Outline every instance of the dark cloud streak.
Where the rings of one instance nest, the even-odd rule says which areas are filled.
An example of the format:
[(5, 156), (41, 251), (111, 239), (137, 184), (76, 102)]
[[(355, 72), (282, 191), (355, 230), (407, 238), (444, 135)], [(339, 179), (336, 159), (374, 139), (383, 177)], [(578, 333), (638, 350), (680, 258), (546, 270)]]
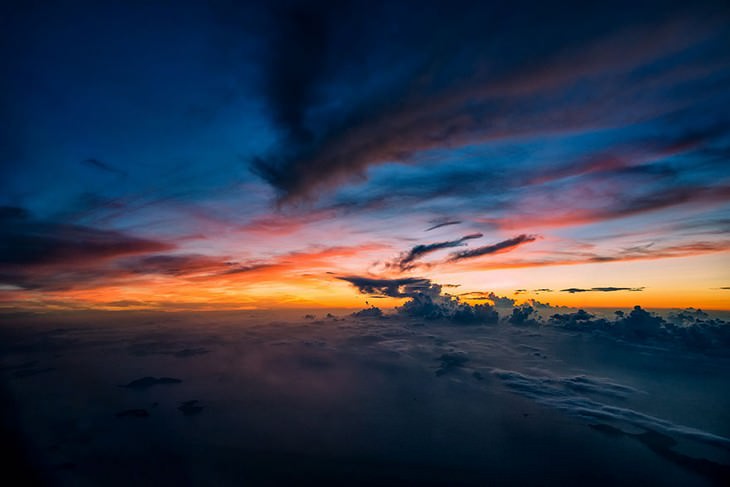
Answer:
[(81, 162), (86, 165), (94, 168), (103, 171), (115, 174), (122, 176), (127, 176), (127, 173), (124, 171), (114, 167), (98, 159), (94, 158), (89, 158)]
[(104, 259), (134, 254), (164, 251), (175, 247), (171, 244), (132, 236), (119, 232), (57, 222), (33, 220), (25, 210), (17, 208), (4, 208), (0, 213), (0, 263), (10, 266), (31, 266), (60, 264), (65, 265), (76, 265), (95, 262)]
[(430, 288), (431, 284), (430, 280), (423, 278), (415, 278), (383, 279), (358, 276), (341, 276), (336, 278), (348, 282), (357, 288), (363, 294), (377, 295), (398, 298), (412, 297), (422, 291)]
[(414, 268), (414, 261), (415, 261), (423, 256), (439, 250), (456, 247), (463, 246), (466, 241), (473, 239), (477, 239), (483, 236), (481, 233), (467, 235), (456, 240), (440, 242), (429, 244), (424, 244), (415, 246), (409, 251), (405, 253), (393, 263), (393, 266), (400, 268), (400, 270), (408, 270)]
[(480, 247), (473, 249), (452, 253), (447, 261), (453, 262), (499, 253), (511, 251), (524, 244), (532, 242), (536, 240), (538, 236), (523, 234), (516, 237), (499, 242), (495, 244)]
[(591, 288), (573, 288), (561, 289), (560, 292), (565, 292), (573, 294), (577, 293), (592, 292), (616, 292), (620, 291), (639, 292), (643, 291), (646, 288), (642, 287), (633, 288), (627, 287), (595, 287)]
[(460, 224), (463, 222), (459, 220), (447, 220), (449, 221), (445, 221), (437, 223), (430, 227), (424, 230), (426, 232), (430, 231), (447, 226)]

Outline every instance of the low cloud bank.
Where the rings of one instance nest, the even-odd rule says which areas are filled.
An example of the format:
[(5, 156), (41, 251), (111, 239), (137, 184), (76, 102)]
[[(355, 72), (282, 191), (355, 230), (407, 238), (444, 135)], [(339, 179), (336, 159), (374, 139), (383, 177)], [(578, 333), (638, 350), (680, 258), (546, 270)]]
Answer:
[[(636, 306), (629, 312), (615, 311), (612, 319), (597, 316), (582, 309), (574, 310), (563, 307), (555, 307), (533, 300), (517, 305), (513, 299), (499, 296), (491, 292), (471, 292), (456, 296), (443, 292), (442, 286), (425, 278), (382, 279), (356, 276), (343, 276), (338, 278), (349, 282), (362, 293), (375, 297), (385, 297), (408, 298), (401, 306), (395, 308), (395, 315), (430, 320), (442, 320), (462, 324), (494, 324), (500, 322), (516, 326), (550, 326), (569, 330), (600, 333), (619, 339), (637, 343), (654, 342), (673, 342), (697, 350), (730, 348), (730, 323), (711, 317), (702, 310), (691, 308), (671, 313), (665, 318)], [(391, 316), (374, 306), (355, 313), (354, 317), (385, 318)], [(471, 304), (461, 300), (459, 296), (472, 300), (484, 300), (483, 303)], [(563, 311), (548, 316), (548, 312)], [(503, 314), (500, 321), (500, 310)]]
[(573, 313), (555, 314), (549, 318), (548, 324), (571, 330), (594, 331), (630, 341), (636, 342), (657, 341), (675, 341), (693, 349), (730, 348), (730, 323), (719, 319), (713, 319), (705, 312), (691, 308), (677, 313), (671, 313), (667, 320), (636, 305), (633, 310), (627, 314), (622, 311), (615, 311), (615, 319), (611, 320), (598, 317), (581, 309)]
[[(499, 314), (491, 304), (477, 304), (473, 305), (460, 301), (459, 298), (442, 292), (442, 286), (424, 278), (379, 279), (356, 276), (343, 276), (338, 278), (347, 281), (358, 289), (361, 293), (373, 296), (403, 297), (410, 298), (401, 306), (396, 308), (396, 312), (400, 315), (433, 320), (441, 319), (466, 324), (489, 323), (497, 323), (499, 319)], [(355, 314), (359, 317), (380, 317), (383, 313), (377, 308), (369, 308)]]

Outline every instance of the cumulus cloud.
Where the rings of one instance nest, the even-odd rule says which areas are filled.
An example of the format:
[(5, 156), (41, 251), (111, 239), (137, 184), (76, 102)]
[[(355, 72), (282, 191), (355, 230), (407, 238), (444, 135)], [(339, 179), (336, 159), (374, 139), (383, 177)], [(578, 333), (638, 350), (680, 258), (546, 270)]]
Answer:
[[(460, 301), (457, 297), (442, 293), (442, 286), (423, 278), (380, 279), (356, 276), (342, 276), (338, 278), (349, 282), (357, 288), (361, 293), (400, 298), (409, 298), (405, 303), (396, 309), (398, 314), (432, 320), (442, 319), (465, 324), (496, 323), (499, 319), (499, 315), (492, 305), (486, 304), (471, 305)], [(365, 309), (366, 316), (371, 311)]]
[(464, 303), (453, 297), (445, 295), (429, 293), (421, 293), (414, 296), (397, 309), (398, 313), (409, 316), (433, 320), (443, 319), (463, 324), (474, 324), (497, 323), (499, 319), (499, 313), (490, 304), (480, 304), (472, 305)]
[(497, 307), (513, 307), (515, 304), (515, 300), (508, 297), (500, 296), (497, 295), (493, 292), (489, 292), (473, 291), (459, 294), (458, 296), (465, 299), (472, 300), (486, 300), (491, 301)]
[(553, 306), (549, 303), (544, 303), (534, 299), (528, 299), (525, 304), (528, 304), (534, 308), (540, 310), (547, 310), (555, 308), (561, 308)]
[(682, 312), (671, 314), (667, 320), (636, 305), (628, 314), (616, 310), (614, 320), (598, 317), (581, 309), (575, 312), (554, 314), (549, 319), (548, 324), (572, 330), (598, 332), (624, 340), (641, 343), (650, 341), (673, 342), (694, 349), (730, 348), (730, 323), (717, 319), (710, 319), (706, 313), (691, 308)]
[(508, 322), (514, 325), (536, 325), (541, 319), (534, 308), (527, 303), (518, 306), (513, 308), (511, 316), (508, 318)]
[(495, 306), (500, 307), (513, 307), (515, 304), (515, 300), (508, 297), (499, 296), (492, 292), (488, 293), (487, 298), (493, 302)]
[[(393, 279), (352, 276), (342, 276), (337, 278), (349, 282), (362, 293), (377, 297), (407, 298), (406, 302), (395, 309), (397, 313), (406, 316), (434, 320), (447, 320), (459, 323), (498, 323), (500, 315), (497, 309), (508, 309), (509, 313), (502, 321), (514, 325), (532, 326), (545, 325), (569, 330), (600, 333), (619, 339), (637, 343), (654, 342), (671, 342), (696, 350), (730, 348), (730, 323), (717, 319), (712, 319), (705, 312), (691, 308), (678, 312), (671, 313), (667, 320), (636, 305), (629, 313), (615, 311), (613, 319), (599, 317), (582, 309), (575, 311), (563, 306), (557, 307), (531, 299), (518, 306), (514, 299), (499, 296), (492, 292), (469, 292), (454, 296), (442, 292), (442, 286), (427, 279), (418, 277)], [(380, 309), (373, 307), (361, 312), (360, 316), (386, 317)], [(492, 303), (468, 304), (459, 298), (475, 301), (489, 301)], [(566, 310), (550, 315), (546, 321), (544, 315), (552, 310)], [(601, 292), (612, 292), (604, 290), (620, 288), (594, 288)]]
[(372, 305), (371, 307), (363, 309), (353, 313), (351, 316), (358, 318), (382, 318), (384, 315), (381, 309)]
[(701, 309), (687, 308), (683, 310), (670, 312), (667, 317), (668, 321), (674, 324), (682, 326), (687, 326), (695, 324), (695, 323), (710, 320), (709, 315)]

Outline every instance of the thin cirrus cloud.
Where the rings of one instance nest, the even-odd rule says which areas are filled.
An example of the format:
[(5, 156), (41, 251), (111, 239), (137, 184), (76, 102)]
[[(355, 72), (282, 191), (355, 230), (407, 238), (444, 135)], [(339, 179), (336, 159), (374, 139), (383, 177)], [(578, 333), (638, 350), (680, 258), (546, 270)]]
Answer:
[[(511, 269), (537, 267), (560, 266), (620, 262), (628, 262), (699, 256), (709, 254), (727, 252), (730, 248), (730, 241), (724, 240), (722, 241), (699, 241), (653, 248), (650, 250), (644, 249), (638, 252), (626, 251), (602, 254), (590, 252), (566, 252), (546, 257), (530, 257), (484, 262), (477, 261), (470, 264), (470, 269), (477, 270)], [(539, 292), (550, 292), (549, 288)]]
[(254, 285), (261, 282), (297, 281), (305, 270), (315, 275), (337, 268), (341, 262), (357, 258), (361, 254), (382, 251), (385, 247), (380, 244), (364, 244), (351, 246), (323, 247), (281, 253), (270, 257), (241, 259), (228, 255), (208, 255), (196, 253), (184, 253), (175, 245), (166, 242), (137, 237), (125, 233), (65, 223), (38, 220), (25, 210), (17, 207), (1, 207), (0, 212), (0, 262), (4, 265), (0, 275), (3, 292), (20, 292), (26, 290), (57, 292), (98, 289), (121, 285), (142, 289), (160, 282), (176, 283), (180, 286)]
[(301, 280), (304, 270), (310, 271), (313, 280), (324, 279), (323, 275), (330, 269), (338, 269), (339, 262), (382, 249), (377, 243), (364, 245), (317, 248), (280, 254), (266, 259), (238, 260), (230, 256), (211, 256), (199, 254), (169, 254), (152, 252), (140, 255), (120, 255), (113, 259), (103, 259), (89, 262), (83, 269), (77, 269), (72, 265), (59, 264), (51, 268), (37, 270), (27, 269), (11, 276), (24, 288), (53, 289), (59, 290), (113, 285), (132, 280), (142, 287), (162, 278), (172, 284), (193, 285), (202, 287), (221, 285), (254, 286), (263, 282), (278, 283)]
[(714, 206), (730, 200), (730, 186), (707, 187), (691, 186), (683, 186), (672, 188), (659, 188), (641, 195), (630, 196), (622, 201), (617, 193), (603, 208), (583, 209), (557, 209), (547, 208), (540, 212), (532, 212), (515, 215), (502, 219), (484, 219), (483, 223), (488, 223), (504, 229), (514, 229), (530, 227), (552, 228), (597, 223), (670, 208), (682, 205)]

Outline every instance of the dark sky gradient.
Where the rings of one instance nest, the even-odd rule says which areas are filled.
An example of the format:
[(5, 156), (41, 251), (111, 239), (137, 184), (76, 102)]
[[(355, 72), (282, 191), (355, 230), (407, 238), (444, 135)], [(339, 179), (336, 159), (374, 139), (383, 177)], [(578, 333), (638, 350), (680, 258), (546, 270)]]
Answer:
[(0, 469), (18, 485), (361, 485), (474, 486), (730, 485), (730, 37), (729, 1), (494, 1), (114, 0), (64, 1), (16, 0), (0, 2), (0, 342), (0, 446)]
[[(134, 2), (7, 3), (0, 13), (5, 73), (0, 82), (0, 195), (2, 226), (0, 289), (4, 306), (15, 307), (52, 300), (74, 306), (97, 305), (161, 292), (172, 301), (209, 300), (224, 305), (258, 306), (356, 304), (358, 291), (335, 277), (352, 274), (371, 279), (423, 278), (462, 285), (465, 291), (532, 289), (640, 288), (652, 306), (698, 305), (726, 309), (730, 239), (730, 10), (725, 2), (399, 2)], [(617, 301), (592, 304), (628, 304), (632, 293), (596, 293)]]

